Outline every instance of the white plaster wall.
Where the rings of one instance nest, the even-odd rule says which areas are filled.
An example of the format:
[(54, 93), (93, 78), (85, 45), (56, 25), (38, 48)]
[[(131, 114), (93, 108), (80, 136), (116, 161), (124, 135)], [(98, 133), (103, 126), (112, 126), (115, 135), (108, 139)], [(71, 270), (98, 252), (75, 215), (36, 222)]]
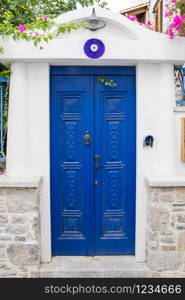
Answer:
[(51, 235), (50, 212), (50, 96), (49, 92), (50, 88), (50, 71), (48, 63), (35, 63), (31, 64), (27, 63), (28, 89), (27, 88), (28, 117), (29, 129), (28, 127), (29, 141), (29, 147), (28, 151), (29, 161), (28, 167), (29, 169), (29, 175), (42, 175), (42, 180), (40, 192), (40, 201), (41, 223), (41, 257), (43, 262), (49, 260), (51, 255)]
[[(137, 192), (136, 207), (136, 214), (137, 218), (136, 223), (136, 240), (137, 258), (140, 262), (145, 259), (145, 241), (146, 215), (147, 199), (145, 183), (145, 177), (162, 177), (166, 178), (180, 175), (182, 171), (179, 167), (180, 165), (178, 156), (180, 144), (180, 129), (176, 130), (176, 118), (173, 110), (174, 108), (174, 89), (173, 66), (172, 64), (164, 63), (161, 64), (141, 63), (137, 65), (137, 184), (136, 188)], [(154, 148), (143, 147), (143, 143), (145, 135), (152, 135), (154, 139)]]
[(28, 159), (27, 152), (28, 154), (28, 110), (26, 98), (27, 98), (27, 82), (28, 84), (26, 65), (21, 62), (19, 63), (12, 63), (11, 68), (12, 73), (11, 75), (10, 86), (9, 109), (8, 129), (7, 150), (7, 155), (8, 159), (6, 167), (7, 173), (12, 176), (23, 176), (27, 175), (27, 171), (25, 167), (27, 165)]
[(50, 132), (49, 91), (49, 63), (32, 63), (16, 62), (12, 64), (12, 71), (10, 89), (10, 98), (8, 128), (7, 163), (6, 174), (9, 176), (42, 176), (42, 180), (40, 192), (41, 231), (41, 253), (42, 261), (49, 261), (51, 256), (51, 237), (50, 214), (50, 139), (49, 141)]

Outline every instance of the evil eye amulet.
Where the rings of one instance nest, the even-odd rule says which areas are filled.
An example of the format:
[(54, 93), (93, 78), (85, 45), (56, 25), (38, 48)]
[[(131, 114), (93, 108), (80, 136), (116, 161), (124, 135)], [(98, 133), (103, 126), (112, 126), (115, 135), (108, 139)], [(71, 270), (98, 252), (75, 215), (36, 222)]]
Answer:
[(101, 40), (97, 39), (90, 39), (87, 41), (86, 42), (84, 46), (84, 51), (86, 55), (90, 58), (96, 59), (101, 57), (101, 55), (102, 57), (105, 51), (105, 46), (103, 42)]

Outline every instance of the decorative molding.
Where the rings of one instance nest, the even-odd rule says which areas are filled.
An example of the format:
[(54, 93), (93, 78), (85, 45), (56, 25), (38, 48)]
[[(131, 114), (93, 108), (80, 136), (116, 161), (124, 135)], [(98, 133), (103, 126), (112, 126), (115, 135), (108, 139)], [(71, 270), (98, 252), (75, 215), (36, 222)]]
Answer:
[(8, 187), (17, 188), (38, 188), (40, 185), (42, 177), (41, 176), (35, 177), (12, 177), (4, 175), (0, 177), (0, 187), (4, 187), (4, 188)]
[(184, 187), (185, 185), (185, 177), (179, 176), (171, 176), (173, 177), (153, 178), (145, 177), (145, 183), (150, 187), (181, 187), (179, 186)]

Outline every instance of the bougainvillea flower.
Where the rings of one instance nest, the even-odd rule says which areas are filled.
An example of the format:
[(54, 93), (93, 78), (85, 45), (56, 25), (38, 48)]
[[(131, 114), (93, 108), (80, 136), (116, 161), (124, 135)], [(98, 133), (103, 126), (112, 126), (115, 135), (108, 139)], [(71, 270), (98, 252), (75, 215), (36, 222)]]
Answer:
[(48, 17), (47, 16), (43, 16), (42, 19), (42, 20), (47, 21), (48, 21)]
[(151, 21), (147, 21), (149, 22), (145, 23), (146, 26), (152, 26), (152, 25)]
[(180, 16), (176, 16), (173, 18), (173, 22), (174, 26), (179, 25), (182, 23), (182, 18)]
[(170, 27), (168, 31), (168, 35), (170, 38), (171, 39), (175, 38), (174, 37), (174, 33), (172, 29)]
[(21, 33), (25, 31), (27, 28), (27, 26), (25, 25), (20, 24), (18, 27), (18, 29)]
[(171, 15), (171, 12), (169, 11), (165, 11), (164, 16), (165, 17), (167, 17)]
[(137, 21), (137, 17), (135, 16), (129, 15), (131, 16), (126, 16), (129, 20), (133, 21)]

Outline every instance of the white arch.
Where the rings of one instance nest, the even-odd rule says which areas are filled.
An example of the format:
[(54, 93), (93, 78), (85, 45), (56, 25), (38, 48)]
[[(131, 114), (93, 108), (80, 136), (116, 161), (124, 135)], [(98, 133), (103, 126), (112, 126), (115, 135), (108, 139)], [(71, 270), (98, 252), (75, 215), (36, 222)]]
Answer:
[[(0, 38), (0, 44), (2, 44), (4, 48), (4, 54), (0, 53), (0, 62), (3, 63), (9, 64), (13, 61), (34, 61), (36, 60), (41, 62), (46, 61), (50, 64), (70, 64), (70, 62), (78, 64), (81, 60), (85, 64), (94, 64), (109, 63), (112, 59), (117, 65), (135, 64), (139, 62), (146, 62), (150, 61), (155, 63), (162, 62), (170, 62), (174, 64), (183, 64), (185, 60), (185, 38), (181, 37), (177, 37), (173, 40), (170, 40), (166, 34), (158, 33), (143, 27), (123, 16), (117, 13), (112, 12), (106, 9), (96, 8), (96, 14), (107, 22), (107, 26), (104, 29), (94, 32), (84, 29), (73, 31), (69, 34), (63, 34), (44, 45), (44, 50), (41, 51), (33, 45), (33, 42), (22, 41), (16, 42), (11, 37)], [(104, 41), (107, 50), (104, 56), (99, 59), (94, 61), (90, 60), (84, 55), (83, 46), (86, 40), (93, 37), (99, 38)], [(56, 23), (66, 23), (82, 21), (87, 17), (91, 15), (92, 7), (76, 10), (63, 14), (56, 18)], [(57, 28), (53, 28), (53, 33)]]

